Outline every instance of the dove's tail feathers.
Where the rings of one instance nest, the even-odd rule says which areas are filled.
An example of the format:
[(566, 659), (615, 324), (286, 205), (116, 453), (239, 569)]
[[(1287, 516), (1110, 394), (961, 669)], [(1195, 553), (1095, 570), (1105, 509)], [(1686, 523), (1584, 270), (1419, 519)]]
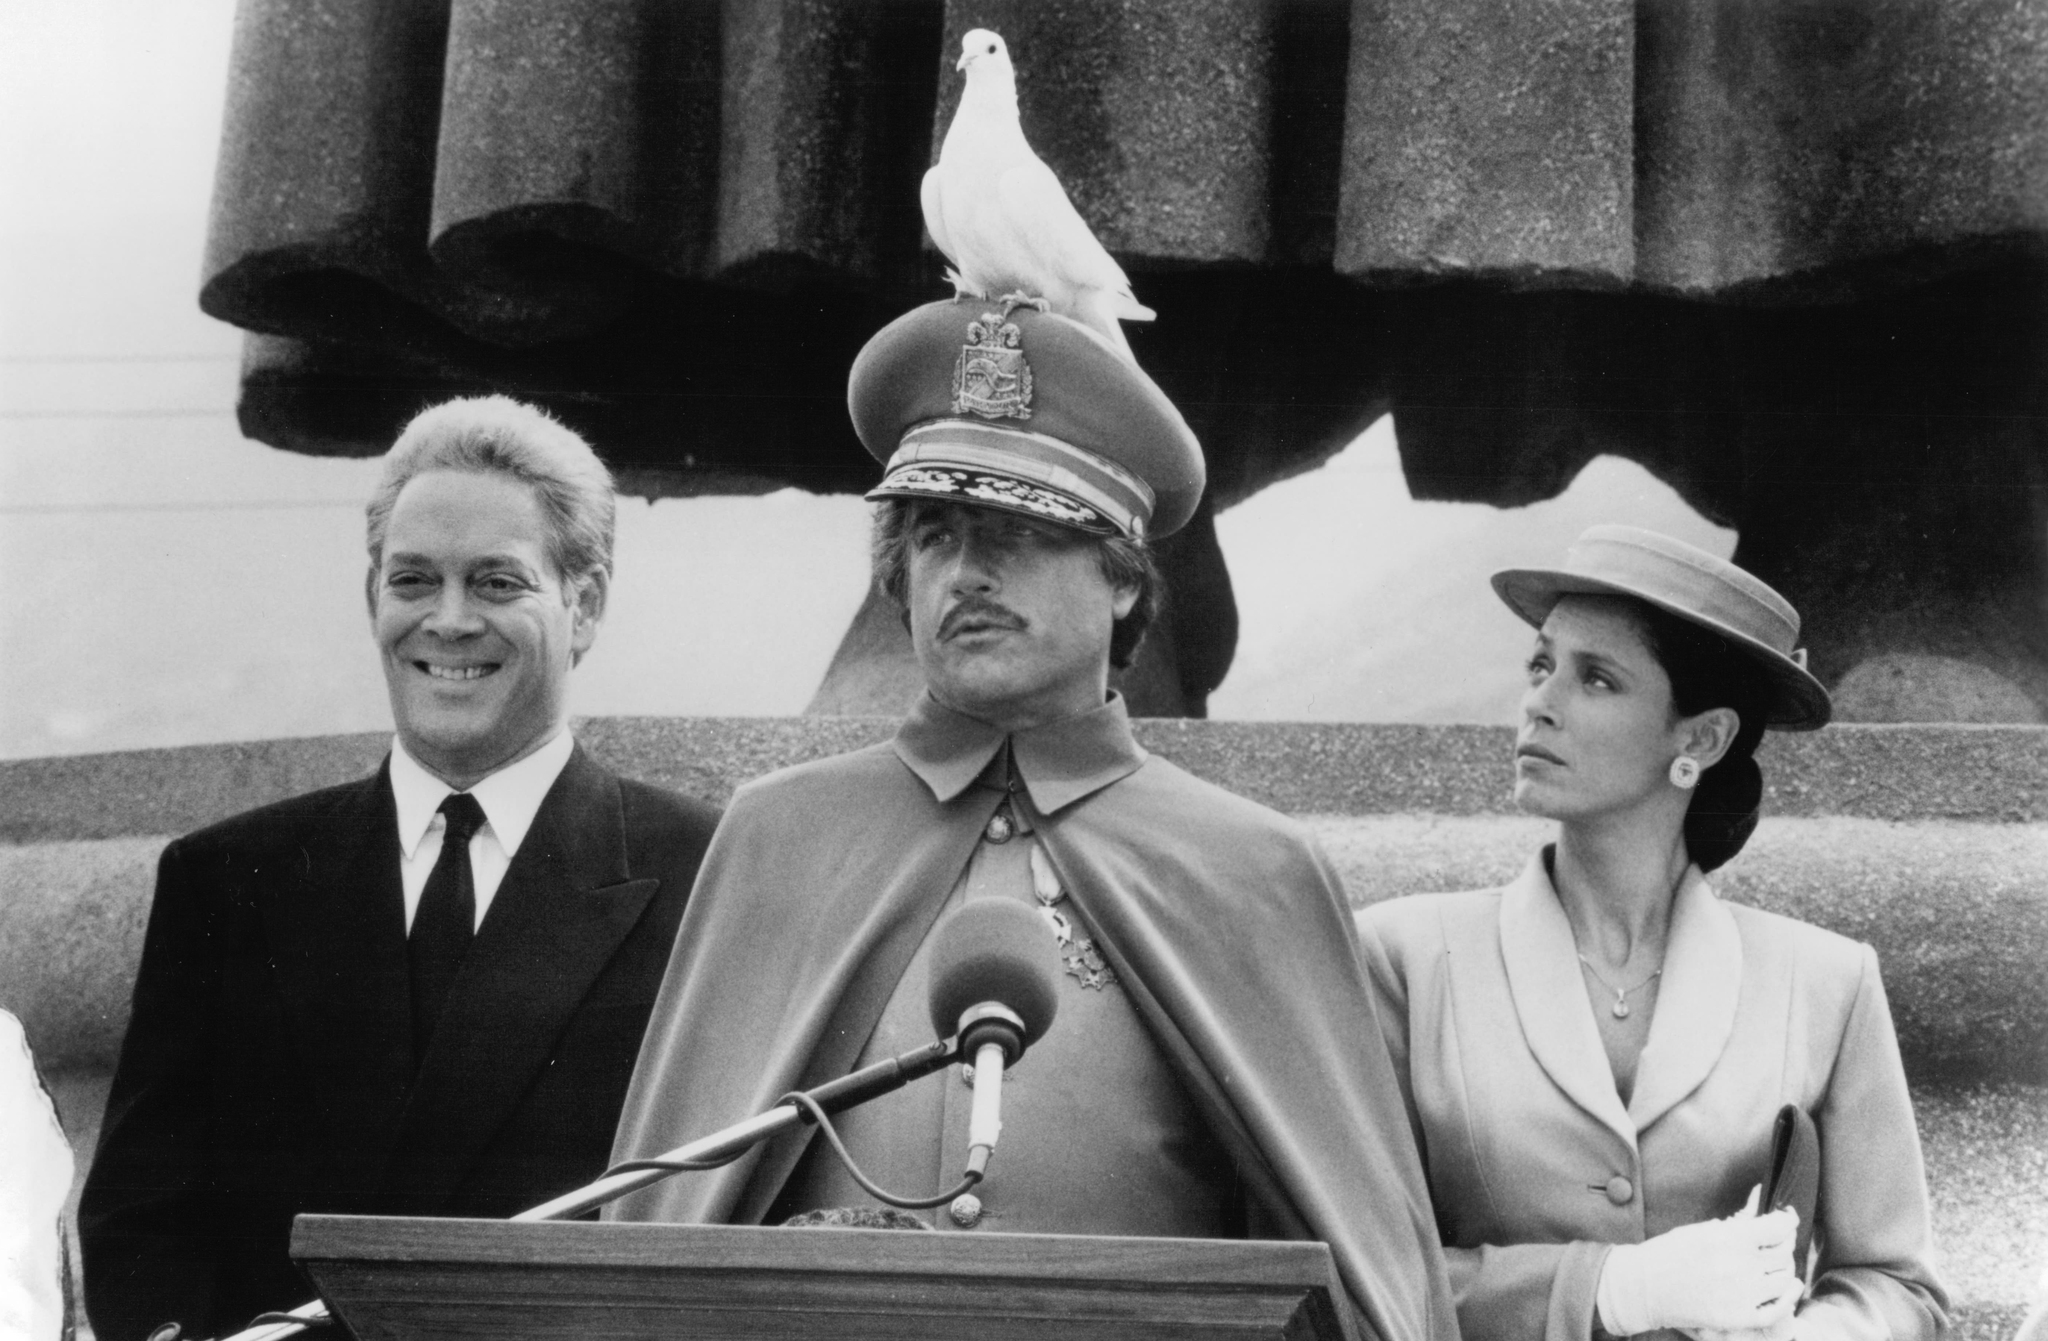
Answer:
[(1156, 319), (1157, 313), (1137, 300), (1127, 283), (1119, 288), (1102, 288), (1092, 291), (1091, 295), (1098, 300), (1106, 314), (1125, 321), (1151, 321)]
[(1128, 362), (1136, 366), (1135, 356), (1121, 327), (1120, 317), (1124, 316), (1127, 306), (1145, 314), (1142, 319), (1153, 319), (1151, 311), (1135, 304), (1134, 300), (1106, 289), (1083, 290), (1075, 296), (1072, 315), (1079, 322), (1105, 336)]

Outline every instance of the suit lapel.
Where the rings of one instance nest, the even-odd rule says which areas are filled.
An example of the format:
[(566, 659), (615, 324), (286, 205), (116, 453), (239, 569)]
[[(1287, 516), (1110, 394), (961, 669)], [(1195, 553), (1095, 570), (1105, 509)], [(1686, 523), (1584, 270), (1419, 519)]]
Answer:
[(629, 879), (622, 804), (616, 779), (592, 763), (578, 746), (551, 789), (501, 883), (450, 993), (416, 1083), (385, 1185), (415, 1213), (436, 1212), (516, 1106), (550, 1056), (563, 1030), (658, 888), (658, 879)]
[(1634, 1147), (1637, 1128), (1622, 1105), (1607, 1058), (1588, 1005), (1570, 925), (1552, 887), (1540, 852), (1503, 894), (1499, 927), (1500, 946), (1516, 1011), (1531, 1052), (1548, 1075), (1568, 1097)]
[(1688, 872), (1675, 899), (1656, 1011), (1638, 1068), (1629, 1114), (1637, 1130), (1644, 1130), (1695, 1090), (1712, 1072), (1732, 1035), (1741, 989), (1743, 957), (1739, 928), (1696, 867)]
[(396, 1132), (412, 1079), (409, 985), (395, 810), (387, 766), (343, 796), (332, 815), (309, 827), (302, 841), (303, 866), (296, 861), (263, 892), (262, 912), (277, 984), (284, 997), (324, 1131), (315, 1135), (336, 1188), (374, 1187)]

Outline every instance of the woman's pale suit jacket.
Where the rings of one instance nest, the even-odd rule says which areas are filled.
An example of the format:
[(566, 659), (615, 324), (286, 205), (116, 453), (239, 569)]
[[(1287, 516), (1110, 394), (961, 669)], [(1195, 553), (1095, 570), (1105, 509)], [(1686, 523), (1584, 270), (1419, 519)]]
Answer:
[(1363, 956), (1424, 1160), (1465, 1341), (1585, 1341), (1593, 1334), (1597, 1278), (1609, 1244), (1638, 1242), (1683, 1224), (1732, 1214), (1766, 1173), (1774, 1114), (1786, 1101), (1803, 1105), (1816, 1121), (1823, 1155), (1816, 1231), (1817, 1271), (1805, 1310), (1823, 1309), (1847, 1341), (1925, 1341), (1946, 1330), (1946, 1296), (1935, 1275), (1921, 1155), (1889, 1010), (1872, 949), (1811, 925), (1720, 901), (1695, 867), (1684, 880), (1674, 906), (1665, 966), (1631, 1101), (1624, 1107), (1598, 1035), (1568, 923), (1540, 855), (1505, 889), (1399, 898), (1357, 913)]

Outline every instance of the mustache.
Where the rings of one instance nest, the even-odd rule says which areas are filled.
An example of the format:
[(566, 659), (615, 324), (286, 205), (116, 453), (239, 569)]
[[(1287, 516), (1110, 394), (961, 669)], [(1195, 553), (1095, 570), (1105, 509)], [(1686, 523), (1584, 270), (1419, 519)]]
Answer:
[(1026, 626), (1022, 617), (995, 601), (985, 597), (970, 597), (946, 613), (941, 622), (938, 632), (941, 639), (951, 638), (963, 623), (977, 621), (1020, 631)]

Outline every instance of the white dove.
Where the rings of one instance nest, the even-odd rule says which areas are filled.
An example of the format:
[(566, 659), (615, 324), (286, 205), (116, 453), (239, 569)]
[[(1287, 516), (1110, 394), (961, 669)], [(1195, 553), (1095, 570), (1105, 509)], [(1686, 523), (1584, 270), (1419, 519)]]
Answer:
[(924, 175), (921, 191), (923, 218), (937, 246), (958, 269), (947, 271), (958, 292), (986, 299), (1041, 299), (1051, 310), (1099, 331), (1135, 364), (1119, 321), (1155, 319), (1156, 313), (1136, 301), (1128, 278), (1078, 214), (1055, 174), (1033, 151), (1021, 129), (1014, 68), (1002, 37), (978, 28), (965, 34), (957, 69), (966, 71), (965, 89), (935, 165)]

